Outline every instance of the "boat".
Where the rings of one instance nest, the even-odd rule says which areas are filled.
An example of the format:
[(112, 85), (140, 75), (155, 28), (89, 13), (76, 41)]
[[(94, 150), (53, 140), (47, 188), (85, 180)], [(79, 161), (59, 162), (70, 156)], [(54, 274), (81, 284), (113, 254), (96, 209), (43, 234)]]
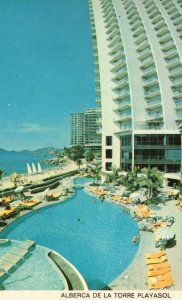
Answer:
[(36, 168), (33, 162), (32, 164), (32, 168), (33, 174), (36, 174), (37, 172)]
[(40, 163), (38, 161), (38, 173), (42, 173), (42, 171)]
[(28, 175), (31, 175), (33, 173), (31, 168), (29, 164), (27, 162), (27, 167)]

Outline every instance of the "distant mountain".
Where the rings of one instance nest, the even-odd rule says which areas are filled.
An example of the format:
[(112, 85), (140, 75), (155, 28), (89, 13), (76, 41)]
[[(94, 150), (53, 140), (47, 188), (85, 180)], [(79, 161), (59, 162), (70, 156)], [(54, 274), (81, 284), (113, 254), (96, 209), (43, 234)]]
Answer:
[(1, 148), (0, 149), (0, 153), (28, 153), (43, 154), (50, 154), (50, 152), (54, 151), (58, 151), (62, 152), (64, 150), (60, 148), (50, 147), (43, 147), (45, 148), (41, 148), (34, 150), (28, 150), (26, 149), (18, 151), (14, 150), (8, 150)]

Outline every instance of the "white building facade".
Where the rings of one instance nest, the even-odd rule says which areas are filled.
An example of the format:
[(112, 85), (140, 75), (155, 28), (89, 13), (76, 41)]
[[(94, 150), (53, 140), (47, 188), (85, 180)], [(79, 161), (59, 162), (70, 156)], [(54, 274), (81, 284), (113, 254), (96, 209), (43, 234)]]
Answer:
[(100, 127), (99, 131), (102, 135), (102, 156), (103, 170), (109, 171), (114, 165), (127, 172), (131, 166), (150, 167), (156, 166), (163, 172), (179, 172), (181, 164), (181, 139), (179, 129), (182, 122), (182, 0), (89, 0), (90, 19), (91, 25), (95, 67), (97, 105), (100, 112)]

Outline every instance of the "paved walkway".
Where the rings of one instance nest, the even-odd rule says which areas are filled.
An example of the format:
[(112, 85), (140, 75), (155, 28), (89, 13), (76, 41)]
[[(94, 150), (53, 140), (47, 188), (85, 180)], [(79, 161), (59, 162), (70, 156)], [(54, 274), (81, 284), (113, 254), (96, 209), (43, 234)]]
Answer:
[[(148, 290), (145, 259), (145, 254), (149, 252), (157, 252), (159, 248), (155, 248), (154, 233), (141, 231), (141, 239), (139, 249), (137, 254), (135, 258), (127, 270), (123, 273), (115, 280), (109, 285), (111, 289), (116, 290)], [(173, 200), (166, 203), (166, 205), (162, 205), (161, 210), (156, 212), (157, 215), (170, 216), (175, 216), (175, 221), (172, 227), (176, 234), (176, 238), (177, 242), (176, 246), (167, 250), (167, 256), (171, 269), (174, 280), (175, 285), (169, 288), (171, 290), (182, 290), (182, 228), (182, 213), (175, 205), (175, 201)]]

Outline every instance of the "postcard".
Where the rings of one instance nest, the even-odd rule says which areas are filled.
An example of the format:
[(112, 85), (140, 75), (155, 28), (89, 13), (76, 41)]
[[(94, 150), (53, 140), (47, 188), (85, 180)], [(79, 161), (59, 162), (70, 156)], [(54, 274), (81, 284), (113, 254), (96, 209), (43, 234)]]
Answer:
[(0, 299), (5, 300), (25, 299), (70, 300), (171, 299), (182, 299), (182, 237), (181, 233), (182, 219), (182, 150), (182, 2), (178, 0), (35, 0), (0, 0), (0, 66), (0, 91), (1, 107), (0, 130)]

